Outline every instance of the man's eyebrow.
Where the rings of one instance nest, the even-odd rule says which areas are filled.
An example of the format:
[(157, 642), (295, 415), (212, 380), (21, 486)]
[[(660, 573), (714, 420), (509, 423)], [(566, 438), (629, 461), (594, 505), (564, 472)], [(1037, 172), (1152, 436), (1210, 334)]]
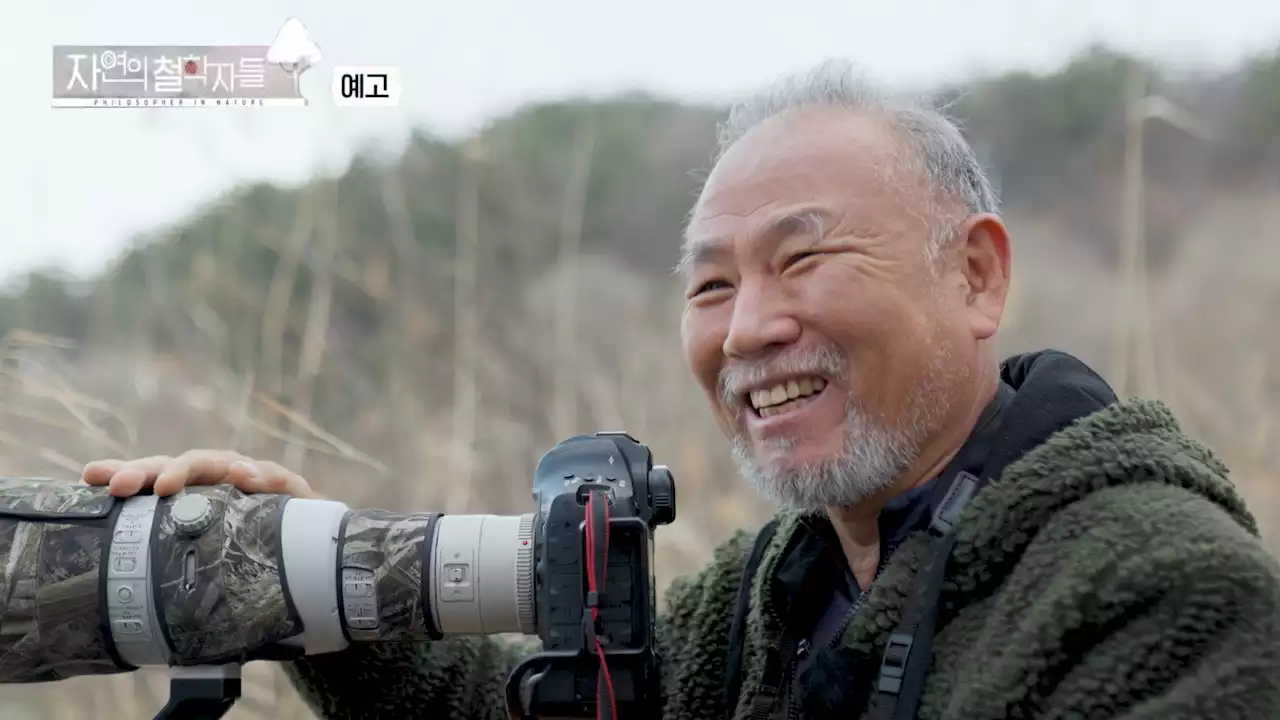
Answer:
[[(823, 239), (827, 230), (821, 212), (814, 210), (802, 210), (782, 214), (770, 220), (761, 230), (758, 235), (762, 238), (786, 238), (801, 232), (811, 236), (815, 244)], [(682, 247), (682, 255), (679, 263), (675, 269), (677, 275), (687, 281), (694, 268), (728, 252), (728, 240), (719, 238), (687, 238)]]
[(787, 236), (802, 232), (810, 234), (815, 243), (819, 242), (825, 237), (826, 229), (822, 214), (815, 210), (805, 210), (800, 212), (790, 213), (779, 218), (772, 224), (771, 233)]
[(728, 240), (701, 238), (696, 239), (690, 238), (682, 246), (682, 253), (680, 261), (674, 272), (683, 280), (687, 282), (690, 278), (694, 268), (699, 265), (712, 261), (717, 256), (729, 254)]

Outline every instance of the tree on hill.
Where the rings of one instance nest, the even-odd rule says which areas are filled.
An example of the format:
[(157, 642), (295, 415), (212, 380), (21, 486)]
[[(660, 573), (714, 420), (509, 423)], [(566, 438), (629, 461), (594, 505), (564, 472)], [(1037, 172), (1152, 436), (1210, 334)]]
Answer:
[[(718, 109), (629, 94), (606, 102), (567, 101), (534, 105), (495, 121), (462, 143), (449, 143), (419, 131), (392, 161), (357, 155), (343, 172), (291, 188), (259, 183), (236, 188), (174, 225), (145, 236), (84, 291), (44, 272), (0, 300), (0, 334), (16, 328), (67, 337), (115, 352), (180, 352), (192, 366), (252, 374), (261, 389), (322, 416), (359, 416), (370, 395), (389, 392), (428, 407), (455, 405), (470, 370), (559, 387), (571, 383), (577, 307), (602, 303), (620, 279), (554, 274), (583, 254), (619, 257), (622, 268), (660, 284), (668, 282), (685, 216), (710, 160)], [(1052, 74), (1013, 73), (939, 91), (998, 177), (1009, 209), (1068, 219), (1078, 236), (1105, 256), (1115, 245), (1115, 218), (1126, 79), (1138, 61), (1105, 48), (1092, 48)], [(1149, 67), (1151, 87), (1189, 102), (1214, 101), (1206, 114), (1234, 129), (1220, 151), (1216, 179), (1255, 175), (1280, 136), (1280, 56), (1254, 60), (1225, 77), (1170, 81)], [(1173, 181), (1195, 170), (1187, 164), (1150, 172), (1149, 229), (1155, 239), (1184, 223), (1203, 182), (1189, 196)], [(535, 340), (560, 349), (535, 363), (523, 348)], [(557, 298), (541, 317), (523, 312), (537, 294)], [(580, 415), (572, 403), (553, 410), (561, 425)], [(1155, 130), (1148, 142), (1184, 147), (1185, 139), (1162, 140)], [(1177, 154), (1160, 145), (1152, 164)], [(451, 364), (423, 358), (466, 357)]]

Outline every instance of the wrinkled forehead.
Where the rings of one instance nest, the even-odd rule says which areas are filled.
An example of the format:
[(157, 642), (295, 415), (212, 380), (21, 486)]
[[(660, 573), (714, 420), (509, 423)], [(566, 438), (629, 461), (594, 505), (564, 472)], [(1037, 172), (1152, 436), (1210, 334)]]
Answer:
[(747, 216), (723, 215), (705, 218), (698, 226), (697, 235), (686, 234), (679, 270), (682, 277), (687, 279), (695, 267), (704, 264), (725, 264), (736, 253), (735, 243), (765, 242), (802, 234), (816, 241), (821, 239), (831, 227), (838, 224), (839, 219), (822, 206), (810, 203), (801, 205), (780, 205), (776, 208), (763, 208), (758, 212)]
[(713, 169), (691, 213), (686, 232), (681, 270), (731, 250), (725, 244), (750, 241), (780, 231), (804, 230), (818, 234), (840, 224), (855, 224), (869, 228), (898, 224), (905, 218), (920, 217), (925, 209), (914, 205), (928, 198), (921, 185), (913, 180), (913, 167), (903, 142), (880, 121), (863, 115), (815, 111), (811, 114), (775, 119), (756, 127), (728, 150)]

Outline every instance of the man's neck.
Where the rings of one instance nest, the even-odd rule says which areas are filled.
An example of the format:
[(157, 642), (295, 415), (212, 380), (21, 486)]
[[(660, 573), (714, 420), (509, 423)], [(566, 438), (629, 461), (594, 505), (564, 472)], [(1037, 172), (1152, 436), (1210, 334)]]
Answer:
[(854, 506), (827, 507), (827, 513), (840, 543), (849, 567), (861, 588), (868, 588), (874, 578), (880, 561), (880, 543), (878, 516), (888, 501), (928, 482), (941, 473), (954, 458), (974, 430), (986, 408), (995, 396), (999, 383), (998, 375), (985, 372), (979, 381), (981, 390), (970, 396), (971, 400), (960, 407), (945, 429), (922, 450), (920, 457), (899, 476), (892, 485)]

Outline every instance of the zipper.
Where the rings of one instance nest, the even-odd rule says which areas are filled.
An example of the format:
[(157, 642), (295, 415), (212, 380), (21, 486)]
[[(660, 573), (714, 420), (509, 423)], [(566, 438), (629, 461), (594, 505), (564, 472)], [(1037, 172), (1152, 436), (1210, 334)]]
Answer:
[(807, 647), (808, 643), (806, 639), (801, 639), (793, 650), (789, 648), (783, 659), (784, 664), (782, 670), (783, 684), (782, 688), (784, 702), (783, 707), (788, 709), (788, 717), (792, 717), (792, 707), (794, 703), (794, 677), (798, 659), (802, 649)]
[(869, 590), (860, 594), (842, 620), (838, 630), (829, 643), (828, 647), (833, 648), (838, 647), (844, 635), (848, 628), (852, 623), (868, 595)]
[(896, 547), (890, 547), (878, 568), (876, 573), (867, 589), (860, 594), (842, 620), (838, 630), (827, 647), (835, 648), (839, 645), (845, 633), (869, 595), (874, 583), (881, 575), (888, 564)]
[[(800, 716), (800, 708), (794, 696), (795, 672), (797, 664), (810, 652), (811, 642), (807, 639), (801, 639), (797, 644), (795, 651), (789, 653), (785, 661), (783, 674), (785, 706), (787, 720), (798, 720)], [(840, 626), (827, 647), (834, 649), (838, 647), (845, 633), (866, 600), (875, 581), (879, 579), (892, 557), (896, 546), (888, 549), (867, 589), (862, 592), (842, 619)]]
[[(795, 650), (787, 653), (784, 662), (782, 675), (783, 681), (783, 697), (787, 720), (800, 720), (800, 707), (795, 697), (795, 685), (796, 681), (795, 672), (798, 665), (809, 653), (811, 649), (811, 640), (802, 638), (796, 645)], [(856, 615), (867, 593), (864, 591), (842, 619), (840, 629), (832, 641), (830, 647), (835, 647), (839, 642), (846, 628)]]
[(794, 677), (795, 669), (808, 653), (810, 648), (810, 641), (802, 638), (798, 643), (786, 670), (784, 674), (787, 683), (785, 693), (787, 713), (788, 720), (799, 720), (800, 708), (794, 697)]

